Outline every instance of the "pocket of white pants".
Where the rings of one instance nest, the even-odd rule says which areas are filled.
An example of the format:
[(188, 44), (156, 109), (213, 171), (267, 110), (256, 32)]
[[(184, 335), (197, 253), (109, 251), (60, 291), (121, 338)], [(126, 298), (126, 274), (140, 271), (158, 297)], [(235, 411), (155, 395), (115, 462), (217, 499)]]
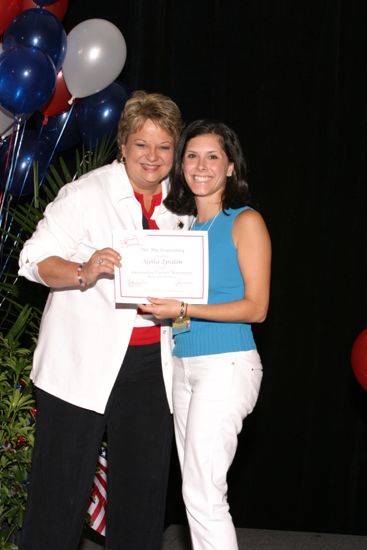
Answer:
[(243, 416), (243, 418), (252, 412), (256, 404), (260, 390), (263, 373), (260, 357), (256, 349), (232, 354), (231, 362), (234, 366), (233, 381), (234, 394), (238, 397)]

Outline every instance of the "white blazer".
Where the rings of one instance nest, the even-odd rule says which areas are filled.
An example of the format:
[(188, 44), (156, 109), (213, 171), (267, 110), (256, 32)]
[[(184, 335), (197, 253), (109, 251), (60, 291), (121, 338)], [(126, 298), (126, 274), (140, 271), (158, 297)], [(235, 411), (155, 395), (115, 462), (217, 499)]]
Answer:
[[(126, 352), (137, 313), (137, 306), (129, 304), (116, 306), (114, 296), (114, 281), (103, 277), (93, 287), (81, 292), (78, 288), (62, 289), (51, 289), (43, 312), (38, 341), (34, 356), (31, 377), (36, 386), (51, 394), (72, 404), (98, 412), (103, 413)], [(44, 218), (38, 223), (36, 231), (23, 247), (19, 261), (19, 274), (30, 280), (44, 284), (38, 274), (37, 263), (50, 256), (58, 256), (71, 261), (80, 262), (87, 261), (95, 250), (112, 246), (112, 231), (122, 229), (142, 229), (142, 212), (122, 163), (114, 162), (96, 170), (63, 187), (54, 201), (46, 207)], [(172, 340), (170, 327), (163, 325), (161, 329), (162, 361), (164, 378), (168, 402), (172, 411), (172, 363), (171, 350)], [(161, 229), (188, 229), (191, 221), (187, 216), (179, 217), (170, 212), (161, 204), (155, 210), (152, 217)], [(167, 193), (167, 180), (162, 183), (163, 199)]]

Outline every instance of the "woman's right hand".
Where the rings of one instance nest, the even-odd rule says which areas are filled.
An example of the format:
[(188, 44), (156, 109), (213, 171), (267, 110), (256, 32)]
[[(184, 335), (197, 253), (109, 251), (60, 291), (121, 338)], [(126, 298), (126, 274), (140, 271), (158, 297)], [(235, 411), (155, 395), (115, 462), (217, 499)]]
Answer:
[(87, 262), (83, 263), (83, 267), (81, 273), (82, 278), (88, 286), (94, 284), (98, 278), (104, 275), (112, 275), (113, 277), (115, 267), (121, 267), (121, 257), (118, 252), (111, 248), (108, 247), (94, 252)]
[(84, 289), (94, 284), (99, 277), (104, 276), (113, 276), (114, 272), (114, 267), (120, 267), (121, 255), (112, 248), (105, 248), (96, 251), (92, 254), (88, 261), (80, 265), (73, 261), (69, 261), (57, 256), (51, 256), (39, 262), (37, 266), (40, 278), (51, 288), (72, 288), (80, 286)]

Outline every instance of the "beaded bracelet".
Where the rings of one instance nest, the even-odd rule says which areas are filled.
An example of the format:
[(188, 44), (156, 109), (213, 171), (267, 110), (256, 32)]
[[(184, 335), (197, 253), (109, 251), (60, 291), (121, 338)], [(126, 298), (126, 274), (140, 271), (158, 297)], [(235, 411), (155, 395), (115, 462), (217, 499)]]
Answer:
[(79, 284), (81, 289), (85, 289), (88, 287), (88, 283), (83, 279), (81, 275), (84, 265), (84, 263), (80, 264), (79, 264), (77, 268), (77, 276)]

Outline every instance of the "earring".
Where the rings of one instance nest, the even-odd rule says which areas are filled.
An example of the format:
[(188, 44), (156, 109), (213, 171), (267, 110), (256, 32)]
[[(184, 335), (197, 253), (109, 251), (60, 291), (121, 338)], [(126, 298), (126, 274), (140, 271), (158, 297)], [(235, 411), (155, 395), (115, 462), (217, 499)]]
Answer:
[(124, 163), (125, 164), (126, 163), (126, 159), (123, 155), (121, 158), (123, 164)]

